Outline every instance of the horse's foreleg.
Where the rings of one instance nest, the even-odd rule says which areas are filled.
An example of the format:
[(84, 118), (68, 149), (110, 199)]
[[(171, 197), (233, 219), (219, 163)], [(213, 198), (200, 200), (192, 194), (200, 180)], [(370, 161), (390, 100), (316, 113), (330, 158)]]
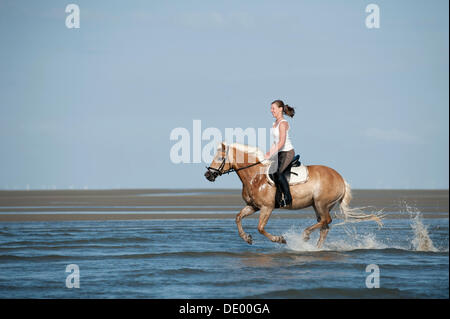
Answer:
[(252, 244), (252, 236), (246, 233), (243, 229), (241, 222), (242, 219), (252, 214), (258, 210), (251, 206), (245, 206), (237, 215), (235, 220), (237, 225), (239, 236), (245, 241), (249, 244)]
[(284, 243), (285, 245), (286, 241), (282, 236), (276, 236), (272, 235), (265, 230), (264, 228), (266, 225), (269, 219), (272, 212), (273, 208), (263, 207), (260, 213), (260, 217), (258, 227), (258, 231), (262, 234), (268, 238), (273, 242)]

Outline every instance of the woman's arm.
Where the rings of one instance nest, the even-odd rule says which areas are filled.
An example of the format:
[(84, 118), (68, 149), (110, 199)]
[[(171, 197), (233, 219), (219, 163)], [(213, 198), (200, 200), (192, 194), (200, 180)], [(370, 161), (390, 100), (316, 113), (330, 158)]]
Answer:
[(288, 122), (287, 122), (284, 121), (279, 124), (279, 130), (280, 134), (279, 141), (278, 143), (273, 143), (273, 144), (269, 151), (266, 153), (265, 158), (266, 159), (271, 157), (275, 154), (277, 154), (280, 149), (284, 146), (286, 139), (286, 134), (288, 127)]

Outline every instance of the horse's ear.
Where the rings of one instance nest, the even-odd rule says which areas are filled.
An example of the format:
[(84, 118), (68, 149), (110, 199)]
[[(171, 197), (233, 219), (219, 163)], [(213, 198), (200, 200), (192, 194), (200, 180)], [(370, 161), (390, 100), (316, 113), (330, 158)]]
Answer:
[(226, 150), (226, 146), (227, 146), (225, 142), (221, 142), (221, 146), (220, 146), (222, 151), (225, 151)]

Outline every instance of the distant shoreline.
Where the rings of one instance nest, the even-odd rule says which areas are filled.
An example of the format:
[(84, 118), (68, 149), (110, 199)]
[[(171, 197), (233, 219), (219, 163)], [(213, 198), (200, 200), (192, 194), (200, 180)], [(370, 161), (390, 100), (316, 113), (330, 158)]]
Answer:
[[(139, 219), (207, 219), (233, 218), (245, 204), (242, 198), (240, 189), (114, 189), (108, 190), (0, 190), (0, 221), (46, 221), (69, 220), (116, 220)], [(423, 213), (423, 218), (448, 218), (449, 206), (449, 190), (380, 190), (354, 189), (353, 194), (352, 207), (370, 206), (369, 210), (383, 210), (388, 214), (387, 218), (405, 218), (409, 217), (408, 210), (417, 210)], [(275, 210), (272, 217), (287, 218), (314, 218), (314, 212), (310, 207), (302, 210)], [(254, 218), (259, 215), (255, 213)]]

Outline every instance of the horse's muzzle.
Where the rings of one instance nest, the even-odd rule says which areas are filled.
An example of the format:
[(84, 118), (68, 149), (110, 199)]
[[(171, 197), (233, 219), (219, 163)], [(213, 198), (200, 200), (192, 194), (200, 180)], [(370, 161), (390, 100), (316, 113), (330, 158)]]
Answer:
[(218, 175), (218, 173), (216, 172), (212, 172), (214, 171), (207, 170), (207, 171), (204, 175), (209, 181), (214, 182), (215, 180)]

